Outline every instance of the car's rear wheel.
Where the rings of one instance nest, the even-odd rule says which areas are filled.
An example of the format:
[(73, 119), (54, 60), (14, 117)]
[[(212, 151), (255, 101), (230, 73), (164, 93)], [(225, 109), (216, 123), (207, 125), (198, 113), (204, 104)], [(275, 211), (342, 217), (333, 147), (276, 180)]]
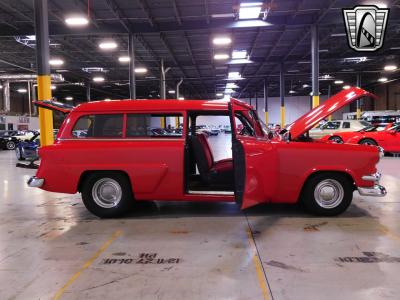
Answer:
[(352, 202), (353, 192), (353, 183), (348, 176), (344, 174), (329, 172), (317, 174), (308, 179), (302, 191), (302, 201), (306, 209), (312, 213), (324, 216), (332, 216), (337, 215), (345, 211)]
[(337, 136), (333, 136), (329, 138), (329, 140), (335, 143), (343, 144), (341, 143), (343, 143), (343, 139), (341, 137)]
[(102, 218), (109, 218), (118, 217), (128, 212), (133, 207), (133, 200), (131, 187), (129, 179), (123, 174), (115, 172), (101, 172), (89, 174), (81, 186), (82, 198), (84, 204), (89, 211), (95, 215)]
[(371, 139), (367, 139), (369, 138), (365, 139), (364, 139), (359, 142), (359, 144), (364, 145), (378, 146), (377, 142)]
[(17, 159), (21, 161), (24, 160), (24, 156), (23, 158), (21, 150), (19, 147), (16, 147), (15, 151)]
[(15, 142), (13, 141), (7, 141), (6, 145), (6, 149), (9, 150), (14, 150), (16, 146)]

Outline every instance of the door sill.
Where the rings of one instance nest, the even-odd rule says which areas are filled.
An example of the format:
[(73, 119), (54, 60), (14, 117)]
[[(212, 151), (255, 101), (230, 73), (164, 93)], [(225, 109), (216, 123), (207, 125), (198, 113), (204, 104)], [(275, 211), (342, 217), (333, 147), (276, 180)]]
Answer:
[(213, 195), (230, 196), (234, 196), (234, 192), (232, 191), (196, 191), (188, 190), (187, 193), (190, 194), (208, 195)]

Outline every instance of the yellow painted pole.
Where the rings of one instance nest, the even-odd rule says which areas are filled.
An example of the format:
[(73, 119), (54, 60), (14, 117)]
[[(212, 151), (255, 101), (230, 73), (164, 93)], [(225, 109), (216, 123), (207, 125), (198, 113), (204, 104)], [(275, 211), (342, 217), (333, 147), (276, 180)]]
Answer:
[(361, 117), (361, 109), (359, 108), (357, 108), (356, 114), (356, 118), (358, 121)]
[(179, 117), (175, 117), (175, 128), (179, 128), (179, 124), (180, 126), (179, 122), (180, 123), (179, 121)]
[(160, 124), (161, 128), (165, 128), (165, 118), (164, 117), (160, 117)]
[(329, 121), (332, 121), (332, 115), (329, 115), (328, 118)]
[(320, 100), (319, 96), (313, 96), (312, 99), (312, 108), (314, 108), (318, 106), (319, 106), (320, 102)]
[(282, 105), (280, 110), (281, 114), (281, 127), (283, 128), (285, 125), (285, 107), (283, 106)]
[[(53, 115), (52, 111), (47, 109), (39, 108), (39, 116), (40, 138), (40, 142), (42, 146), (49, 145), (53, 144), (54, 140), (53, 131)], [(38, 96), (38, 101), (46, 100), (50, 100), (52, 98), (51, 91), (51, 82), (50, 75), (38, 75), (37, 78), (38, 88), (37, 86)]]
[(268, 111), (266, 111), (265, 114), (265, 124), (268, 125)]

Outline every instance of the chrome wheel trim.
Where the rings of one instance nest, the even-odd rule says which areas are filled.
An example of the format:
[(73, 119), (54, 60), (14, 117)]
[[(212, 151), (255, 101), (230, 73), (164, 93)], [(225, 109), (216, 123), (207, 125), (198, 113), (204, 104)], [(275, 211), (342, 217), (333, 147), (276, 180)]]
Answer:
[(6, 148), (9, 150), (14, 150), (16, 145), (15, 144), (13, 141), (8, 141), (6, 144)]
[(343, 187), (337, 180), (331, 179), (325, 179), (318, 183), (314, 191), (314, 196), (315, 200), (320, 207), (327, 209), (331, 209), (336, 207), (340, 205), (343, 200), (344, 196), (344, 191)]
[(120, 184), (115, 180), (111, 178), (102, 178), (95, 182), (92, 188), (92, 197), (95, 203), (99, 206), (103, 208), (112, 208), (118, 205), (122, 198), (122, 188)]

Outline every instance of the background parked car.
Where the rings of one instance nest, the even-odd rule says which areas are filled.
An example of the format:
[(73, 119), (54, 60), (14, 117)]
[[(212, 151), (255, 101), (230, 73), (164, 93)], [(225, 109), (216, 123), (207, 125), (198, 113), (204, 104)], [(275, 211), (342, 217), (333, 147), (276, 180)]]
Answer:
[(318, 128), (314, 128), (309, 131), (309, 136), (314, 139), (319, 139), (329, 134), (331, 134), (337, 132), (351, 132), (360, 130), (366, 127), (372, 125), (368, 122), (363, 120), (336, 120), (334, 121), (329, 121), (324, 124), (319, 126)]
[(4, 150), (14, 150), (19, 141), (16, 137), (12, 136), (8, 136), (10, 137), (1, 137), (0, 140), (0, 148)]
[(25, 141), (21, 141), (17, 143), (15, 150), (17, 159), (20, 160), (27, 160), (25, 159), (31, 160), (35, 160), (39, 157), (38, 154), (38, 149), (40, 145), (40, 137), (39, 139), (40, 133), (36, 133), (31, 139)]

